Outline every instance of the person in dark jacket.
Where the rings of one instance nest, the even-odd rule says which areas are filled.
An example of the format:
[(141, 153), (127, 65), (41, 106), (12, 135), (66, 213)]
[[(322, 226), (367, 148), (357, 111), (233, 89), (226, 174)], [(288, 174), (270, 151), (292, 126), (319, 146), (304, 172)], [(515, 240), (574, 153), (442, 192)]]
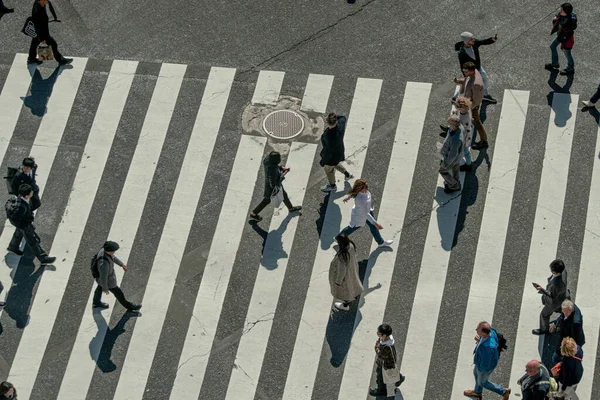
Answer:
[(17, 207), (9, 220), (16, 228), (7, 250), (17, 255), (21, 256), (25, 253), (19, 250), (22, 239), (25, 238), (26, 243), (31, 247), (39, 261), (43, 264), (51, 264), (57, 259), (54, 257), (50, 257), (41, 246), (39, 237), (36, 233), (33, 223), (34, 219), (34, 215), (30, 205), (31, 199), (33, 196), (33, 191), (31, 186), (27, 184), (22, 184), (19, 188), (19, 194), (16, 199)]
[(551, 262), (550, 267), (551, 275), (548, 279), (546, 289), (535, 283), (535, 287), (542, 296), (541, 301), (544, 306), (540, 314), (540, 318), (539, 329), (532, 330), (533, 335), (540, 335), (549, 333), (549, 328), (550, 318), (553, 313), (560, 311), (562, 302), (567, 299), (568, 292), (567, 289), (567, 275), (564, 263), (561, 259), (557, 259)]
[[(584, 371), (582, 363), (583, 351), (581, 347), (577, 345), (575, 341), (571, 338), (567, 337), (562, 340), (561, 347), (561, 354), (563, 358), (561, 362), (560, 372), (557, 377), (559, 385), (559, 393), (564, 393), (569, 388), (575, 390), (577, 385), (581, 380)], [(555, 371), (553, 367), (553, 375)]]
[[(583, 318), (580, 310), (571, 300), (565, 300), (562, 304), (561, 309), (562, 311), (560, 316), (555, 321), (550, 324), (549, 330), (551, 334), (557, 330), (560, 332), (561, 343), (564, 338), (569, 337), (573, 338), (578, 346), (582, 347), (585, 343), (585, 337), (583, 329)], [(561, 359), (560, 344), (553, 355), (553, 363), (558, 363)]]
[(29, 51), (28, 64), (42, 64), (41, 60), (37, 59), (37, 49), (40, 44), (46, 44), (51, 47), (56, 61), (61, 65), (65, 65), (70, 64), (73, 60), (70, 58), (66, 58), (61, 55), (58, 49), (58, 44), (50, 34), (48, 23), (49, 21), (46, 9), (47, 4), (55, 21), (61, 22), (49, 0), (35, 0), (32, 10), (32, 20), (34, 24), (37, 37), (33, 38), (32, 39)]
[(283, 192), (283, 201), (285, 205), (290, 213), (301, 210), (302, 206), (293, 206), (289, 198), (287, 193), (283, 187), (282, 183), (290, 169), (279, 165), (281, 161), (281, 156), (279, 152), (275, 151), (271, 151), (263, 161), (263, 163), (265, 174), (265, 184), (264, 188), (263, 199), (255, 209), (251, 213), (249, 217), (257, 221), (261, 221), (262, 217), (258, 214), (271, 202), (271, 197), (276, 187), (280, 187)]
[(481, 65), (481, 61), (479, 51), (480, 46), (493, 44), (497, 39), (497, 34), (485, 40), (477, 40), (471, 32), (464, 32), (460, 35), (462, 40), (455, 44), (455, 49), (458, 53), (459, 65), (461, 69), (464, 64), (468, 62), (473, 62), (480, 73), (482, 77), (484, 86), (484, 93), (483, 100), (490, 103), (495, 104), (498, 102), (488, 93), (489, 81), (488, 75)]
[(16, 389), (15, 389), (13, 384), (7, 381), (3, 381), (5, 382), (0, 383), (0, 400), (16, 400), (17, 398), (17, 394)]
[(546, 400), (546, 397), (550, 390), (550, 377), (547, 369), (539, 360), (532, 360), (526, 364), (526, 372), (516, 383), (521, 386), (522, 396), (522, 400)]
[[(392, 327), (387, 324), (383, 324), (378, 327), (377, 331), (378, 339), (375, 344), (376, 360), (376, 379), (377, 387), (370, 389), (370, 395), (375, 397), (380, 396), (384, 396), (388, 398), (393, 398), (397, 390), (405, 378), (398, 370), (398, 365), (397, 354), (395, 346), (395, 341), (392, 335)], [(389, 373), (384, 374), (384, 370), (395, 372), (389, 375), (395, 375), (399, 380), (395, 382), (386, 382), (386, 377)]]
[(21, 170), (15, 174), (11, 183), (13, 193), (18, 193), (18, 188), (23, 184), (29, 184), (32, 188), (34, 194), (31, 200), (31, 207), (33, 212), (40, 207), (41, 203), (39, 195), (39, 187), (36, 183), (35, 178), (37, 169), (37, 165), (33, 157), (26, 157), (22, 163)]
[(111, 241), (107, 241), (97, 254), (97, 267), (99, 275), (96, 281), (98, 285), (94, 293), (92, 307), (105, 309), (109, 308), (109, 304), (101, 302), (101, 298), (103, 293), (107, 294), (112, 293), (122, 306), (131, 312), (136, 312), (142, 308), (141, 304), (135, 304), (128, 301), (123, 292), (118, 285), (114, 268), (115, 263), (123, 268), (124, 271), (127, 271), (127, 266), (115, 256), (115, 252), (119, 249), (118, 243)]
[[(1, 294), (4, 288), (4, 285), (3, 287), (1, 280), (0, 283), (0, 292)], [(6, 305), (5, 302), (1, 301), (0, 302), (0, 307), (4, 307)]]
[(560, 69), (557, 47), (560, 45), (562, 50), (567, 60), (567, 68), (560, 70), (560, 75), (570, 75), (574, 74), (574, 61), (571, 53), (574, 43), (574, 31), (577, 27), (577, 18), (573, 11), (573, 6), (569, 3), (563, 3), (558, 13), (554, 15), (553, 20), (552, 34), (556, 33), (557, 35), (550, 44), (551, 54), (551, 63), (545, 65), (546, 69), (551, 71)]
[(334, 113), (329, 113), (326, 119), (327, 127), (321, 137), (322, 149), (320, 155), (321, 157), (320, 164), (324, 169), (329, 183), (320, 189), (325, 192), (335, 192), (337, 189), (335, 177), (335, 169), (343, 173), (346, 179), (352, 179), (353, 175), (348, 172), (340, 163), (345, 159), (344, 136), (347, 118), (344, 116), (338, 116)]
[(0, 0), (0, 19), (4, 14), (13, 13), (14, 11), (14, 9), (13, 8), (9, 8), (4, 5), (3, 0)]

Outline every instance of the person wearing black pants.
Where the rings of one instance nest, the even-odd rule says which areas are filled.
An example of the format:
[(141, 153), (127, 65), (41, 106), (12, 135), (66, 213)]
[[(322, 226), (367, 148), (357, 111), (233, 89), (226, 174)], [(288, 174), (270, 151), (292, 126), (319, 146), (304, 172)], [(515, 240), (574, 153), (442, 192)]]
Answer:
[(39, 187), (36, 183), (35, 178), (37, 169), (37, 165), (33, 157), (26, 157), (22, 163), (21, 170), (17, 172), (14, 176), (11, 184), (13, 193), (18, 193), (18, 188), (23, 184), (29, 184), (32, 188), (34, 193), (31, 199), (31, 207), (33, 212), (34, 211), (41, 206), (41, 201), (39, 195)]
[(281, 157), (280, 153), (276, 151), (272, 151), (263, 161), (263, 165), (265, 170), (265, 184), (264, 188), (263, 199), (250, 215), (250, 218), (260, 222), (262, 218), (259, 214), (271, 201), (271, 197), (276, 187), (280, 187), (283, 192), (283, 202), (290, 213), (301, 210), (302, 206), (293, 206), (287, 194), (282, 185), (282, 182), (285, 178), (285, 176), (291, 169), (278, 165), (281, 161)]
[[(0, 293), (2, 292), (4, 288), (1, 281), (0, 282)], [(5, 302), (0, 301), (0, 307), (4, 307), (5, 306)]]
[(0, 0), (0, 19), (3, 15), (4, 14), (13, 13), (14, 11), (14, 9), (13, 8), (9, 8), (4, 5), (3, 0)]
[(115, 256), (115, 252), (119, 249), (119, 244), (111, 240), (104, 243), (102, 250), (97, 253), (96, 262), (97, 273), (95, 278), (98, 285), (94, 293), (92, 307), (105, 309), (109, 308), (109, 304), (101, 302), (101, 298), (103, 293), (107, 294), (111, 292), (123, 307), (132, 312), (136, 312), (141, 309), (141, 304), (135, 304), (128, 301), (125, 297), (123, 291), (119, 288), (114, 270), (115, 263), (123, 268), (124, 271), (127, 271), (127, 266)]
[(32, 10), (32, 20), (34, 24), (37, 37), (33, 38), (32, 39), (29, 51), (28, 64), (40, 64), (43, 62), (37, 59), (37, 49), (40, 44), (46, 44), (51, 47), (56, 61), (61, 65), (65, 65), (70, 64), (73, 60), (70, 58), (63, 57), (58, 50), (58, 46), (57, 43), (51, 35), (50, 37), (48, 22), (49, 22), (46, 7), (47, 4), (55, 21), (60, 22), (52, 5), (48, 0), (35, 0)]

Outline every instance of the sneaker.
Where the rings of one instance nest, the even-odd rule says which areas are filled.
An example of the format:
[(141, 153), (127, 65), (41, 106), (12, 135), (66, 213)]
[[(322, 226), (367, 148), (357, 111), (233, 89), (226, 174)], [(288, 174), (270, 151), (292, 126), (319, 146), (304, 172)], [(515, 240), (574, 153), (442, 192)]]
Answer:
[(545, 64), (545, 69), (550, 71), (557, 70), (558, 70), (560, 66), (559, 65), (555, 65), (550, 63), (546, 63), (548, 64)]
[(18, 249), (15, 250), (10, 248), (7, 248), (7, 251), (11, 252), (18, 256), (23, 256), (24, 253)]
[(40, 260), (41, 264), (43, 265), (47, 265), (52, 264), (55, 262), (56, 258), (57, 257), (53, 257), (47, 256), (41, 259)]
[(345, 175), (345, 179), (347, 180), (355, 178), (354, 177), (354, 175), (348, 172), (347, 172), (343, 175)]
[(378, 248), (379, 247), (383, 247), (390, 246), (393, 242), (393, 240), (384, 240), (383, 243), (379, 244)]
[(510, 396), (511, 392), (511, 389), (506, 387), (505, 392), (502, 398), (504, 400), (508, 400)]
[(587, 108), (591, 108), (596, 106), (596, 104), (590, 101), (584, 101), (586, 100), (582, 101), (582, 104)]
[(101, 302), (97, 304), (93, 304), (92, 308), (94, 309), (95, 308), (108, 309), (109, 307), (109, 305), (107, 303)]
[(562, 69), (564, 70), (560, 70), (559, 74), (563, 76), (566, 76), (573, 75), (575, 71), (574, 70), (570, 70)]
[(39, 65), (43, 63), (43, 61), (36, 58), (37, 59), (33, 59), (29, 58), (27, 60), (27, 64), (35, 64)]
[(140, 310), (142, 306), (141, 304), (133, 304), (126, 310), (129, 312), (136, 312)]
[(493, 96), (488, 95), (484, 95), (483, 100), (483, 101), (487, 102), (491, 104), (497, 104), (497, 100), (492, 97)]
[(60, 66), (61, 65), (68, 65), (72, 63), (73, 61), (73, 59), (71, 58), (62, 58), (60, 62), (58, 62)]
[(263, 220), (263, 219), (260, 215), (252, 213), (251, 213), (249, 217), (250, 217), (250, 219), (254, 220), (259, 222)]
[(471, 147), (472, 149), (477, 150), (483, 149), (487, 149), (489, 146), (487, 141), (482, 141), (474, 143)]
[(335, 302), (334, 305), (335, 308), (342, 311), (349, 311), (349, 307), (348, 305), (344, 305), (344, 303), (340, 302)]
[(333, 192), (337, 191), (337, 187), (336, 185), (332, 185), (328, 184), (321, 187), (320, 190), (324, 192)]
[(466, 172), (471, 172), (472, 170), (472, 166), (471, 164), (467, 165), (468, 164), (464, 164), (459, 167), (460, 172), (461, 171)]

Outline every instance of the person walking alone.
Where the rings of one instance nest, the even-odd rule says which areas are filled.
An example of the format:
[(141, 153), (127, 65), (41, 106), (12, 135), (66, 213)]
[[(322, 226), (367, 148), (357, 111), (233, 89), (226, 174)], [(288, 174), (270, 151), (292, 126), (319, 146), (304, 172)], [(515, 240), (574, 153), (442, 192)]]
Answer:
[(271, 151), (265, 158), (263, 161), (263, 165), (265, 173), (265, 184), (264, 188), (263, 199), (255, 209), (250, 213), (250, 218), (257, 221), (262, 221), (262, 217), (258, 214), (271, 202), (271, 197), (276, 189), (277, 188), (283, 192), (283, 202), (290, 213), (302, 210), (302, 206), (293, 206), (289, 198), (287, 193), (283, 187), (282, 183), (290, 169), (279, 165), (281, 161), (281, 154), (276, 151)]
[(362, 179), (357, 179), (354, 183), (347, 197), (343, 199), (344, 204), (351, 199), (355, 199), (355, 203), (352, 209), (351, 219), (349, 225), (344, 228), (336, 237), (336, 238), (343, 234), (348, 236), (366, 224), (368, 226), (373, 237), (380, 247), (392, 245), (393, 240), (384, 240), (379, 231), (384, 228), (374, 219), (371, 194), (368, 189), (368, 184), (366, 180)]
[(115, 256), (115, 252), (119, 249), (118, 243), (111, 241), (106, 241), (95, 257), (95, 264), (92, 268), (92, 274), (98, 284), (94, 293), (92, 307), (105, 309), (109, 308), (109, 304), (101, 302), (102, 293), (107, 294), (112, 293), (122, 306), (130, 312), (136, 312), (142, 308), (141, 304), (135, 304), (128, 301), (123, 292), (118, 285), (114, 268), (115, 263), (123, 268), (124, 271), (127, 271), (127, 266)]
[(567, 60), (567, 65), (565, 69), (560, 70), (560, 75), (571, 75), (575, 73), (574, 64), (574, 60), (571, 52), (574, 45), (574, 32), (577, 27), (577, 18), (573, 11), (573, 6), (569, 3), (563, 3), (558, 13), (554, 15), (553, 20), (552, 34), (556, 33), (557, 35), (550, 44), (551, 56), (551, 63), (545, 64), (545, 68), (550, 71), (554, 71), (560, 68), (558, 53), (557, 49), (559, 44)]
[(58, 50), (58, 45), (54, 38), (50, 35), (48, 26), (49, 20), (46, 9), (47, 4), (55, 21), (61, 22), (56, 13), (53, 6), (49, 0), (35, 0), (33, 5), (31, 17), (35, 27), (36, 37), (32, 39), (29, 51), (28, 64), (42, 64), (42, 60), (37, 59), (37, 49), (40, 44), (46, 44), (51, 47), (56, 61), (61, 65), (66, 65), (72, 63), (73, 59), (63, 57)]
[(377, 388), (370, 388), (370, 395), (375, 397), (380, 396), (384, 396), (389, 399), (394, 397), (399, 387), (405, 380), (405, 376), (401, 374), (397, 360), (397, 352), (395, 346), (395, 340), (392, 335), (392, 327), (387, 324), (383, 324), (378, 327), (377, 331), (378, 339), (375, 344), (376, 362), (376, 378)]
[(498, 37), (497, 34), (487, 39), (481, 40), (477, 40), (471, 32), (464, 32), (460, 35), (462, 40), (455, 44), (455, 49), (458, 53), (459, 65), (462, 69), (463, 65), (468, 62), (473, 62), (483, 78), (484, 92), (483, 100), (492, 104), (496, 104), (498, 101), (488, 94), (489, 80), (488, 75), (482, 66), (479, 51), (479, 47), (485, 45), (490, 45), (495, 43)]
[(547, 279), (548, 283), (545, 289), (538, 284), (535, 284), (535, 287), (542, 296), (541, 301), (544, 306), (540, 314), (539, 329), (532, 330), (533, 335), (540, 335), (549, 333), (550, 316), (555, 312), (560, 312), (563, 301), (567, 299), (568, 294), (567, 285), (567, 275), (564, 263), (561, 259), (555, 259), (550, 265), (551, 276)]
[(327, 127), (321, 137), (322, 149), (320, 155), (321, 159), (320, 164), (324, 169), (328, 181), (327, 185), (320, 187), (323, 192), (335, 192), (337, 189), (335, 177), (335, 170), (343, 173), (346, 179), (352, 179), (353, 175), (348, 172), (340, 163), (345, 159), (344, 137), (347, 118), (344, 116), (338, 116), (334, 113), (329, 113), (326, 119)]
[(363, 292), (363, 287), (359, 275), (359, 269), (356, 257), (356, 248), (354, 242), (350, 240), (347, 235), (342, 234), (335, 237), (339, 246), (339, 250), (336, 254), (330, 265), (329, 276), (330, 287), (332, 296), (336, 299), (341, 300), (341, 302), (335, 302), (334, 305), (338, 310), (349, 311), (349, 304), (359, 296)]

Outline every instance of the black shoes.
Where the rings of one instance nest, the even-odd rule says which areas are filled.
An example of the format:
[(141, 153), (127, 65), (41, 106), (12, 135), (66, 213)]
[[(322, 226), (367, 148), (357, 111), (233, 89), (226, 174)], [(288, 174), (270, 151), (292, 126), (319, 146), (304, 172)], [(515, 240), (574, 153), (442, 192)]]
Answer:
[(97, 304), (93, 304), (92, 308), (94, 309), (95, 308), (108, 309), (109, 307), (109, 305), (107, 303), (101, 302)]
[(4, 302), (0, 302), (0, 308), (1, 308), (5, 307), (6, 303)]
[(250, 217), (250, 219), (254, 220), (259, 222), (263, 220), (263, 219), (260, 215), (252, 213), (251, 213), (249, 217)]
[(460, 187), (456, 189), (452, 189), (445, 185), (444, 188), (444, 192), (448, 194), (450, 194), (456, 192), (461, 191), (461, 189)]
[(440, 128), (442, 131), (447, 133), (449, 129), (450, 129), (448, 125), (440, 124)]
[(68, 65), (72, 63), (73, 61), (73, 59), (71, 58), (62, 58), (61, 61), (58, 62), (60, 66), (64, 65)]
[(489, 95), (485, 95), (484, 94), (483, 101), (487, 102), (491, 104), (497, 104), (498, 101), (496, 99)]
[(560, 75), (565, 76), (573, 75), (575, 71), (574, 70), (570, 70), (562, 69), (559, 73)]
[(471, 172), (472, 170), (472, 165), (471, 165), (464, 164), (459, 167), (460, 172), (461, 171), (466, 172)]
[(53, 257), (47, 256), (41, 259), (40, 260), (41, 264), (43, 265), (52, 264), (55, 262), (56, 258), (57, 257)]
[(2, 10), (0, 10), (0, 15), (5, 14), (9, 14), (14, 12), (14, 9), (12, 8), (5, 8)]
[(487, 141), (481, 141), (473, 144), (471, 147), (476, 150), (487, 149), (489, 146)]
[(387, 392), (381, 391), (379, 391), (376, 389), (371, 388), (369, 391), (369, 394), (374, 397), (387, 396)]
[(18, 256), (23, 256), (24, 253), (18, 249), (14, 250), (16, 249), (7, 248), (7, 251), (11, 252)]
[(294, 213), (292, 212), (300, 211), (302, 208), (302, 206), (295, 206), (289, 209), (289, 213)]
[(136, 312), (140, 310), (142, 306), (141, 304), (133, 304), (126, 310), (129, 312)]
[(550, 332), (546, 330), (534, 329), (533, 331), (532, 329), (532, 334), (537, 335), (544, 335), (549, 333)]
[(549, 63), (545, 64), (545, 69), (550, 71), (554, 71), (559, 69), (560, 66), (558, 65), (550, 64), (552, 63)]
[(35, 64), (39, 65), (43, 63), (43, 61), (36, 58), (34, 59), (28, 58), (27, 60), (27, 64)]

